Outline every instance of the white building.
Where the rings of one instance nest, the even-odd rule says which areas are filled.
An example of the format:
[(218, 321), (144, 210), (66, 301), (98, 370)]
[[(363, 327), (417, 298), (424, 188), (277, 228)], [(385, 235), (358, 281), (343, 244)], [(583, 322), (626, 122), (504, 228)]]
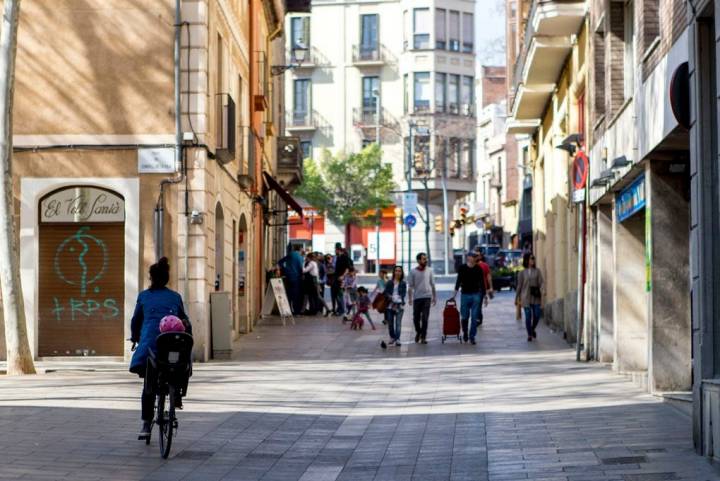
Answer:
[[(451, 0), (390, 1), (372, 2), (331, 0), (312, 2), (312, 14), (289, 16), (287, 20), (288, 42), (288, 62), (292, 62), (291, 53), (294, 47), (308, 47), (308, 59), (286, 74), (287, 134), (300, 137), (306, 157), (318, 158), (322, 150), (353, 152), (379, 139), (386, 161), (392, 163), (398, 191), (406, 191), (409, 159), (413, 158), (412, 189), (418, 193), (419, 223), (412, 231), (411, 257), (425, 249), (425, 183), (427, 188), (431, 227), (429, 238), (431, 258), (441, 260), (445, 252), (444, 242), (448, 219), (442, 218), (443, 233), (435, 231), (436, 218), (443, 215), (443, 178), (447, 188), (448, 218), (452, 215), (454, 202), (475, 190), (475, 135), (474, 82), (475, 66), (474, 17), (475, 1)], [(396, 261), (408, 261), (407, 232), (395, 231)], [(413, 136), (413, 153), (409, 151), (409, 135)], [(435, 269), (442, 271), (443, 262), (435, 262)]]

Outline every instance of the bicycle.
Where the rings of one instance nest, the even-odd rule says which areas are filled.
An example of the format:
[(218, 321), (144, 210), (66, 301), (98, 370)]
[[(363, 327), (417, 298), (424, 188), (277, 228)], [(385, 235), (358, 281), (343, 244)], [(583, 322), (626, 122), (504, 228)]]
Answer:
[(182, 391), (186, 388), (191, 371), (191, 355), (193, 343), (193, 339), (191, 335), (181, 332), (169, 332), (158, 335), (156, 342), (157, 348), (156, 353), (151, 351), (148, 357), (145, 382), (150, 384), (151, 390), (156, 396), (155, 417), (151, 423), (150, 433), (145, 437), (146, 445), (150, 445), (153, 427), (158, 425), (160, 454), (163, 459), (168, 458), (172, 444), (173, 436), (177, 432), (179, 425), (175, 412), (176, 408), (181, 402)]

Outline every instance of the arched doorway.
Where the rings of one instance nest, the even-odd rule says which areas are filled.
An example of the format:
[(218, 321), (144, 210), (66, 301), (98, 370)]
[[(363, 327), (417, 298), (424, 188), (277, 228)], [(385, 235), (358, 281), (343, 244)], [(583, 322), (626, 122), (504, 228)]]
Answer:
[(250, 332), (252, 327), (250, 322), (249, 309), (249, 299), (246, 287), (248, 283), (248, 267), (249, 263), (247, 258), (248, 254), (248, 229), (246, 217), (243, 213), (239, 222), (237, 234), (238, 245), (236, 254), (238, 263), (237, 303), (238, 311), (235, 328), (236, 333), (246, 333)]
[(38, 356), (122, 356), (124, 347), (125, 253), (125, 200), (121, 195), (109, 190), (87, 186), (70, 186), (52, 192), (40, 199), (38, 278)]
[(224, 214), (222, 206), (219, 202), (216, 204), (215, 215), (215, 291), (222, 291), (224, 288), (224, 243), (225, 245), (224, 232), (225, 228), (224, 221)]

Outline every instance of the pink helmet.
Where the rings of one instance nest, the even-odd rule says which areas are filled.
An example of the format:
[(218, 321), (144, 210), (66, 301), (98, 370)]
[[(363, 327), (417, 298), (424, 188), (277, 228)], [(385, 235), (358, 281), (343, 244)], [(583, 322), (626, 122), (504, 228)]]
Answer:
[(171, 332), (185, 332), (185, 327), (181, 319), (174, 315), (167, 315), (161, 319), (159, 326), (160, 333)]

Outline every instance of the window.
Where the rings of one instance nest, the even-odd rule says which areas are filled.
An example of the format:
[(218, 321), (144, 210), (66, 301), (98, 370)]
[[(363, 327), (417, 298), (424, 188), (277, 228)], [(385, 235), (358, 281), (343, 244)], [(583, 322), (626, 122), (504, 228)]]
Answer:
[(435, 73), (435, 112), (445, 112), (446, 104), (446, 97), (445, 93), (446, 89), (446, 74), (442, 73)]
[(362, 78), (362, 106), (363, 120), (367, 120), (371, 118), (375, 121), (376, 110), (378, 105), (377, 103), (378, 99), (375, 95), (375, 93), (379, 93), (379, 77), (375, 76)]
[(302, 153), (303, 159), (308, 159), (312, 157), (312, 141), (301, 141), (300, 144), (300, 148)]
[(474, 80), (473, 77), (467, 76), (462, 76), (461, 97), (461, 115), (471, 115), (473, 110), (473, 84)]
[(302, 48), (309, 48), (310, 44), (310, 17), (291, 17), (291, 49)]
[(430, 10), (427, 8), (417, 8), (412, 12), (414, 13), (413, 22), (413, 49), (430, 49)]
[(445, 50), (447, 45), (446, 38), (446, 10), (437, 8), (436, 10), (435, 23), (435, 48)]
[(416, 72), (414, 75), (414, 111), (428, 111), (430, 108), (431, 91), (430, 78), (430, 72)]
[(296, 79), (294, 83), (293, 110), (293, 123), (298, 124), (304, 122), (309, 121), (310, 103), (310, 79)]
[(633, 0), (629, 0), (624, 7), (624, 97), (626, 100), (632, 97), (634, 89), (635, 73), (635, 40), (634, 17), (634, 4)]
[(469, 13), (462, 13), (462, 39), (463, 37), (462, 51), (466, 53), (473, 53), (474, 33), (473, 14)]
[(448, 77), (447, 99), (448, 112), (455, 114), (459, 114), (459, 88), (460, 76), (455, 74), (450, 74)]
[(403, 79), (403, 109), (404, 113), (408, 113), (409, 103), (409, 91), (408, 78), (408, 74), (404, 74)]
[(460, 51), (460, 13), (457, 11), (449, 11), (449, 50), (454, 51)]
[(361, 58), (376, 58), (379, 46), (378, 37), (378, 14), (365, 14), (361, 16), (361, 29), (360, 50)]

